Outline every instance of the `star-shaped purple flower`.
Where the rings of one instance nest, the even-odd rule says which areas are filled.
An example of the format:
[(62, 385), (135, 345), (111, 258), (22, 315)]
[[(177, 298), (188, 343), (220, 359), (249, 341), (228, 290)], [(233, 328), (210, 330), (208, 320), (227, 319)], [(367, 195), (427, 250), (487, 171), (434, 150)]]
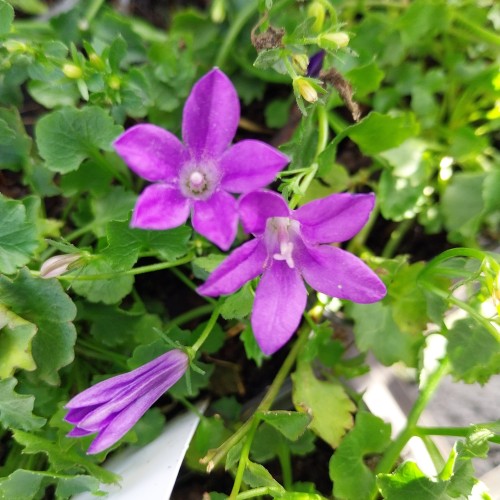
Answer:
[(88, 455), (98, 453), (110, 447), (126, 434), (140, 418), (154, 403), (158, 398), (178, 381), (186, 371), (188, 366), (188, 356), (182, 350), (174, 349), (130, 372), (116, 376), (99, 383), (82, 392), (69, 401), (65, 407), (69, 410), (65, 418), (67, 422), (76, 425), (74, 429), (68, 433), (68, 437), (80, 437), (98, 433), (87, 451)]
[(265, 354), (273, 354), (287, 342), (299, 325), (306, 303), (307, 294), (304, 280), (314, 289), (327, 295), (360, 303), (370, 303), (382, 299), (386, 293), (385, 286), (375, 273), (359, 258), (328, 243), (346, 241), (354, 236), (365, 224), (374, 205), (374, 194), (334, 194), (322, 199), (315, 200), (294, 211), (290, 210), (283, 198), (276, 193), (262, 190), (243, 195), (239, 203), (240, 219), (246, 232), (253, 233), (256, 237), (231, 253), (198, 290), (202, 295), (213, 296), (231, 294), (248, 281), (263, 274), (256, 290), (251, 322), (257, 342)]
[(224, 73), (215, 68), (199, 80), (194, 86), (184, 108), (182, 127), (183, 144), (175, 135), (155, 125), (145, 124), (136, 125), (125, 132), (115, 141), (114, 146), (118, 153), (136, 174), (153, 183), (145, 189), (139, 197), (133, 213), (132, 226), (147, 229), (163, 230), (176, 227), (184, 223), (191, 213), (193, 228), (225, 251), (230, 247), (236, 235), (238, 221), (237, 202), (230, 193), (246, 193), (263, 187), (273, 181), (276, 175), (288, 162), (288, 158), (277, 150), (265, 143), (255, 140), (243, 140), (229, 148), (238, 126), (240, 114), (239, 100), (235, 88)]

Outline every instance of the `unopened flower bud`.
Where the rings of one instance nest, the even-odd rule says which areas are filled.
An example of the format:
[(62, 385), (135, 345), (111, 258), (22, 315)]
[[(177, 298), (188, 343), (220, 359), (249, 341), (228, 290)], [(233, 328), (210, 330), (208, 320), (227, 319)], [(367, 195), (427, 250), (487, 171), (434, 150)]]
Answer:
[(303, 75), (306, 74), (309, 64), (309, 59), (307, 55), (305, 54), (294, 54), (292, 57), (292, 64), (294, 68), (297, 72), (298, 73)]
[(306, 78), (298, 77), (293, 81), (293, 85), (298, 92), (302, 97), (302, 98), (308, 102), (313, 103), (318, 100), (318, 94), (316, 90)]
[(96, 69), (100, 71), (104, 70), (105, 69), (105, 65), (102, 59), (99, 55), (94, 52), (91, 52), (88, 57), (89, 57), (89, 61), (91, 66)]
[(212, 21), (216, 24), (220, 24), (225, 20), (226, 14), (226, 9), (225, 0), (213, 0), (210, 11), (210, 16)]
[(65, 76), (71, 79), (78, 79), (82, 78), (83, 74), (83, 72), (81, 68), (74, 64), (68, 63), (63, 66), (62, 70)]
[(115, 75), (113, 75), (109, 77), (108, 82), (109, 87), (114, 90), (119, 90), (121, 86), (121, 81), (119, 77)]
[(318, 33), (322, 30), (324, 23), (326, 11), (324, 6), (321, 2), (315, 1), (308, 6), (307, 13), (308, 17), (315, 18), (315, 20), (311, 28), (313, 32)]
[(349, 44), (350, 38), (348, 34), (344, 32), (332, 32), (323, 34), (318, 37), (318, 44), (321, 48), (328, 49), (337, 49), (345, 47)]
[(47, 279), (50, 278), (59, 276), (71, 270), (70, 267), (76, 267), (70, 265), (73, 264), (81, 258), (81, 254), (66, 254), (64, 255), (57, 255), (50, 258), (43, 263), (40, 270), (40, 277)]

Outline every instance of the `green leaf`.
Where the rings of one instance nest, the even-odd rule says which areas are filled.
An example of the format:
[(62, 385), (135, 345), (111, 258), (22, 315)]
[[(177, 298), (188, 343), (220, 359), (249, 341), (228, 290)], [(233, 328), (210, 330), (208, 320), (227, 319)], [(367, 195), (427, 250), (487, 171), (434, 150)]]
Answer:
[(284, 411), (277, 410), (275, 411), (270, 411), (260, 414), (260, 418), (283, 434), (288, 439), (295, 442), (305, 431), (311, 420), (311, 418), (308, 414), (300, 412)]
[(45, 424), (46, 420), (33, 414), (32, 412), (35, 400), (35, 396), (21, 395), (15, 392), (14, 389), (17, 384), (17, 380), (13, 378), (0, 380), (0, 422), (4, 428), (20, 429), (30, 431), (41, 427)]
[(0, 272), (7, 274), (12, 274), (20, 267), (28, 263), (34, 250), (37, 248), (38, 244), (36, 226), (32, 223), (27, 215), (26, 209), (22, 202), (18, 200), (10, 200), (0, 195)]
[[(96, 256), (81, 270), (77, 271), (76, 279), (71, 282), (72, 289), (80, 295), (86, 298), (91, 302), (102, 302), (105, 304), (116, 304), (133, 290), (134, 276), (121, 274), (122, 268), (121, 262), (116, 263), (114, 259), (102, 254)], [(96, 278), (100, 275), (105, 275), (105, 278)], [(96, 275), (95, 279), (91, 278)]]
[(76, 331), (72, 322), (76, 313), (76, 308), (73, 302), (63, 290), (61, 284), (55, 280), (46, 280), (34, 277), (26, 270), (21, 270), (13, 281), (0, 275), (0, 302), (10, 309), (13, 313), (38, 327), (38, 331), (32, 342), (32, 354), (37, 366), (36, 373), (38, 377), (49, 384), (54, 385), (59, 383), (58, 370), (72, 362), (74, 358), (73, 348), (76, 338)]
[(32, 145), (32, 140), (26, 133), (19, 111), (15, 108), (10, 109), (0, 108), (0, 167), (15, 170), (19, 170), (29, 161), (29, 157)]
[(79, 452), (74, 448), (77, 443), (73, 440), (68, 438), (61, 443), (36, 435), (19, 430), (15, 430), (13, 434), (14, 439), (24, 447), (23, 453), (28, 454), (35, 454), (42, 453), (46, 455), (54, 471), (58, 472), (63, 470), (76, 468), (78, 470), (83, 469), (103, 483), (116, 483), (119, 476), (96, 465), (92, 459)]
[(500, 343), (483, 325), (478, 323), (471, 318), (466, 318), (455, 321), (447, 333), (448, 342), (447, 347), (447, 351), (452, 367), (452, 375), (457, 379), (462, 380), (467, 383), (473, 383), (478, 382), (482, 384), (486, 383), (490, 377), (499, 373), (500, 361)]
[(345, 437), (331, 458), (329, 465), (330, 477), (335, 485), (333, 491), (335, 498), (346, 499), (367, 500), (371, 498), (376, 482), (374, 474), (364, 462), (364, 456), (376, 453), (382, 453), (390, 443), (391, 431), (391, 426), (371, 413), (361, 411), (356, 414), (355, 426)]
[(42, 485), (42, 482), (46, 476), (38, 472), (21, 469), (14, 472), (7, 477), (3, 478), (0, 478), (0, 498), (3, 500), (11, 499), (22, 500), (32, 500), (39, 490)]
[(362, 351), (372, 350), (377, 359), (386, 366), (402, 361), (409, 367), (416, 367), (418, 363), (418, 355), (423, 339), (421, 335), (416, 335), (402, 331), (394, 319), (392, 307), (380, 302), (370, 304), (349, 304), (349, 313), (355, 321), (354, 331), (358, 348)]
[(419, 128), (417, 123), (413, 114), (409, 113), (394, 117), (381, 114), (377, 112), (372, 112), (358, 123), (347, 128), (344, 133), (357, 143), (365, 155), (373, 155), (397, 147), (409, 138), (415, 136), (418, 132)]
[(31, 354), (31, 342), (37, 330), (35, 325), (21, 318), (7, 309), (7, 308), (0, 303), (0, 379), (11, 376), (17, 368), (30, 371), (35, 369), (36, 365)]
[(495, 211), (500, 211), (500, 196), (497, 194), (500, 193), (500, 169), (497, 168), (488, 173), (484, 181), (483, 186), (483, 194), (484, 208), (487, 213), (491, 213)]
[(422, 198), (424, 189), (427, 185), (430, 172), (429, 160), (424, 156), (426, 144), (418, 139), (408, 139), (398, 147), (385, 152), (380, 155), (390, 163), (390, 168), (384, 169), (380, 181), (378, 194), (382, 213), (385, 218), (398, 221), (414, 217), (418, 210), (418, 203)]
[(460, 172), (453, 176), (442, 197), (441, 207), (446, 227), (449, 232), (449, 239), (453, 242), (459, 243), (465, 238), (471, 238), (475, 236), (479, 228), (482, 213), (484, 208), (483, 195), (483, 186), (485, 179), (485, 173)]
[(80, 98), (80, 93), (77, 86), (74, 81), (68, 81), (68, 79), (63, 78), (57, 81), (51, 80), (29, 80), (27, 87), (28, 91), (32, 98), (43, 106), (49, 109), (52, 109), (58, 106), (75, 106)]
[(320, 437), (334, 448), (338, 446), (345, 432), (353, 426), (353, 419), (352, 414), (356, 409), (354, 402), (349, 398), (341, 384), (336, 381), (325, 381), (317, 379), (309, 363), (302, 361), (292, 375), (293, 387), (292, 397), (295, 408), (299, 411), (307, 413), (313, 417), (309, 427)]
[(49, 169), (57, 172), (66, 173), (77, 169), (83, 160), (96, 155), (101, 150), (112, 150), (112, 141), (123, 131), (122, 127), (115, 125), (112, 119), (103, 108), (89, 106), (80, 110), (72, 108), (67, 108), (55, 111), (45, 116), (38, 121), (36, 129), (37, 144), (41, 155), (45, 160)]
[(82, 475), (78, 474), (71, 477), (63, 477), (58, 479), (56, 491), (56, 498), (70, 498), (77, 494), (87, 492), (93, 493), (97, 497), (105, 494), (99, 489), (100, 481), (94, 477), (86, 475)]
[(272, 488), (281, 494), (279, 496), (285, 492), (284, 488), (277, 482), (266, 468), (260, 464), (248, 461), (243, 475), (243, 481), (252, 488), (265, 487)]
[(246, 284), (237, 292), (226, 298), (221, 309), (221, 314), (224, 319), (241, 319), (249, 315), (252, 309), (254, 299), (254, 295), (250, 285)]
[(374, 61), (373, 61), (368, 64), (361, 66), (355, 68), (346, 73), (346, 78), (353, 87), (355, 98), (358, 99), (378, 90), (385, 75), (384, 73)]
[(3, 0), (0, 0), (0, 36), (10, 33), (11, 26), (14, 19), (14, 10), (10, 4)]

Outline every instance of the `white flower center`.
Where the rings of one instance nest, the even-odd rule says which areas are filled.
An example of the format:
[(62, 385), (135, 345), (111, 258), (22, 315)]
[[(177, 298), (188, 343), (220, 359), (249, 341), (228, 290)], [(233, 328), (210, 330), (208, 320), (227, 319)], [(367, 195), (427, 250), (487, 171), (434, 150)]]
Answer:
[(218, 166), (214, 162), (196, 163), (192, 163), (188, 162), (182, 167), (179, 178), (179, 186), (182, 193), (185, 197), (200, 200), (207, 200), (212, 195), (219, 185), (220, 175)]
[(285, 261), (289, 268), (294, 269), (295, 265), (293, 254), (295, 246), (294, 241), (299, 235), (299, 223), (287, 217), (272, 217), (267, 220), (265, 235), (266, 244), (269, 256), (278, 261)]

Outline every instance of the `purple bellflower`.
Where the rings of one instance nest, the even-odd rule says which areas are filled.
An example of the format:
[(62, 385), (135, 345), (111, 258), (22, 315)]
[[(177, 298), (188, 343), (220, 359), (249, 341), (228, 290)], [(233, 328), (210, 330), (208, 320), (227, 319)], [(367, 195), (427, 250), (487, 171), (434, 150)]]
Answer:
[(287, 342), (299, 325), (306, 303), (307, 294), (304, 280), (314, 289), (327, 295), (360, 303), (370, 303), (382, 299), (386, 293), (385, 286), (375, 273), (359, 258), (328, 243), (346, 241), (354, 236), (365, 224), (374, 205), (374, 194), (334, 194), (322, 199), (315, 200), (294, 211), (290, 209), (281, 196), (269, 191), (261, 190), (244, 195), (239, 202), (240, 217), (245, 232), (254, 234), (256, 238), (247, 242), (230, 254), (198, 290), (202, 295), (215, 296), (233, 293), (246, 282), (262, 274), (256, 290), (251, 322), (257, 342), (264, 353), (268, 355), (273, 354)]
[(194, 86), (185, 104), (182, 125), (183, 144), (175, 135), (159, 127), (149, 124), (140, 124), (131, 128), (118, 137), (114, 144), (116, 151), (136, 174), (153, 183), (145, 189), (139, 197), (133, 213), (132, 226), (140, 228), (162, 230), (176, 227), (184, 223), (191, 213), (192, 224), (195, 230), (224, 250), (230, 247), (236, 235), (238, 222), (237, 201), (230, 193), (246, 193), (265, 186), (274, 180), (275, 176), (289, 161), (286, 156), (266, 143), (255, 140), (243, 140), (229, 147), (238, 127), (240, 115), (240, 105), (235, 88), (224, 73), (215, 68), (200, 79)]
[(110, 447), (126, 434), (159, 397), (179, 380), (188, 368), (188, 356), (183, 351), (176, 349), (168, 352), (130, 372), (116, 376), (101, 382), (80, 393), (68, 402), (65, 407), (69, 410), (64, 420), (75, 425), (74, 429), (68, 433), (67, 437), (81, 437), (97, 433), (97, 437), (93, 441), (88, 450), (87, 454), (96, 454)]

